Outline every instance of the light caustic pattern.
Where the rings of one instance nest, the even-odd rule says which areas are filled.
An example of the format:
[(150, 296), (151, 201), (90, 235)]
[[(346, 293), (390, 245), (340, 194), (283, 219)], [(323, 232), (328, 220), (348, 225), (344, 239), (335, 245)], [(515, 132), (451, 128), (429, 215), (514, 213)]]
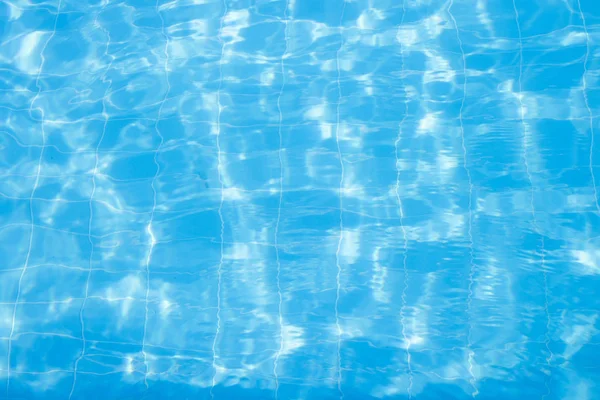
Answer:
[(101, 393), (108, 399), (550, 399), (583, 400), (600, 398), (600, 296), (600, 211), (598, 189), (600, 79), (600, 4), (594, 0), (200, 0), (0, 1), (0, 343), (0, 399), (86, 399)]

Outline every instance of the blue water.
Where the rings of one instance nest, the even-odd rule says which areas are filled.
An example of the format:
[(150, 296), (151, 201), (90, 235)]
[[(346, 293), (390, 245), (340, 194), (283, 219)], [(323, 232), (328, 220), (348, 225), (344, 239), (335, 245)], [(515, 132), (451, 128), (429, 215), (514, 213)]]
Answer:
[(4, 0), (0, 1), (0, 399), (418, 399), (493, 399), (600, 400), (600, 118), (600, 3), (596, 0), (183, 0), (153, 2), (144, 0)]

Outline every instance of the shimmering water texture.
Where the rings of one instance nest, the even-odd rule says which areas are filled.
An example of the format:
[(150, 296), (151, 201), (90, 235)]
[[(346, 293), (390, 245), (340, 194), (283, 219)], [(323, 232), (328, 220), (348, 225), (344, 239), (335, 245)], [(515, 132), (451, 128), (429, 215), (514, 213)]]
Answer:
[(205, 399), (218, 400), (255, 399), (409, 399), (600, 400), (600, 124), (600, 2), (596, 0), (232, 0), (101, 0), (0, 0), (0, 399)]

